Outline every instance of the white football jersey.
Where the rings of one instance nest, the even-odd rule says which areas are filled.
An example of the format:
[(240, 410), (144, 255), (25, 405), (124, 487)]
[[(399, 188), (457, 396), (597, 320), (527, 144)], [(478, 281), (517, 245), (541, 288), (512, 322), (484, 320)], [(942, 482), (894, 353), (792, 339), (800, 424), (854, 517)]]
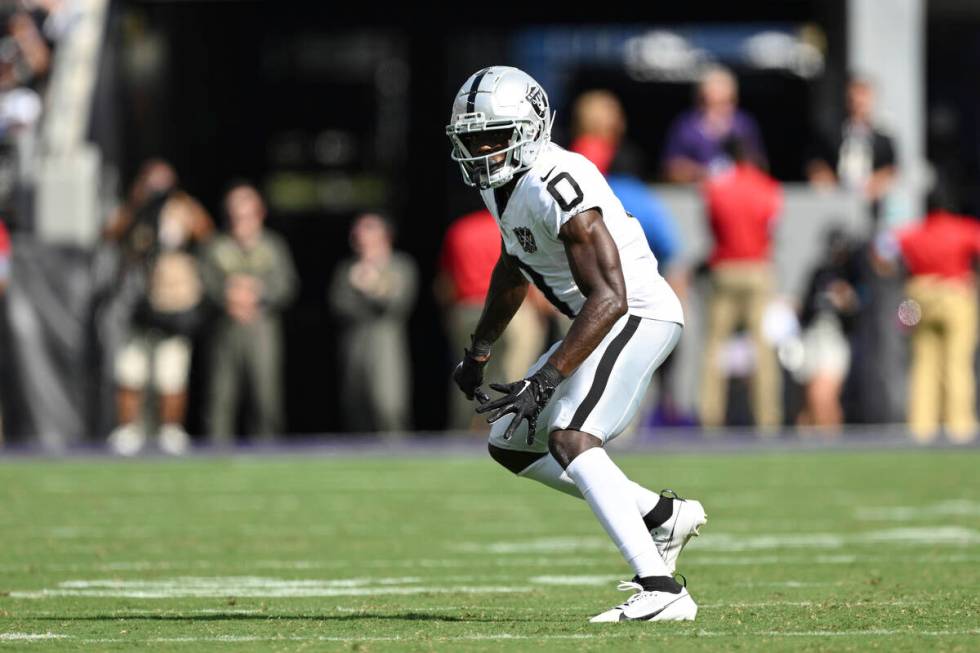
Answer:
[(489, 189), (481, 191), (484, 202), (497, 221), (506, 251), (516, 258), (525, 277), (537, 286), (553, 305), (570, 318), (577, 316), (586, 299), (574, 280), (559, 231), (566, 222), (583, 211), (595, 208), (602, 213), (605, 225), (617, 244), (626, 286), (629, 314), (683, 324), (683, 312), (677, 296), (659, 273), (657, 260), (650, 249), (640, 223), (627, 213), (599, 170), (585, 157), (568, 151), (552, 143), (541, 152), (532, 168), (519, 179), (504, 207), (497, 205), (500, 192)]

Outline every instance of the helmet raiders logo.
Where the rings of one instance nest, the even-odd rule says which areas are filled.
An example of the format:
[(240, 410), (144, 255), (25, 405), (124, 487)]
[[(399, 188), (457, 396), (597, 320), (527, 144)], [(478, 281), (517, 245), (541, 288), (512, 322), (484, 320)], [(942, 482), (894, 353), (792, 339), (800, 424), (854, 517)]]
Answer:
[(538, 86), (532, 86), (528, 91), (526, 98), (536, 113), (541, 118), (546, 118), (546, 103), (543, 90)]
[(529, 254), (537, 251), (536, 243), (533, 235), (530, 229), (526, 227), (515, 227), (513, 231), (519, 243), (524, 251)]

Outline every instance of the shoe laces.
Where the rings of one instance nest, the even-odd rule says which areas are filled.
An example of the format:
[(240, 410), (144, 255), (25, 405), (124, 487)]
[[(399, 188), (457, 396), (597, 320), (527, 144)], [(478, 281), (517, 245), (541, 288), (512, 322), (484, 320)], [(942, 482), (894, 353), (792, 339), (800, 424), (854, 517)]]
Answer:
[(632, 591), (635, 593), (619, 606), (620, 609), (630, 605), (642, 595), (645, 591), (641, 584), (633, 581), (620, 581), (617, 587), (617, 590), (622, 591)]
[[(631, 604), (645, 593), (649, 591), (644, 588), (642, 584), (638, 582), (634, 579), (629, 581), (620, 581), (617, 587), (618, 591), (634, 591), (633, 595), (618, 607), (623, 608)], [(675, 572), (673, 576), (685, 589), (687, 586), (687, 578), (682, 574)]]

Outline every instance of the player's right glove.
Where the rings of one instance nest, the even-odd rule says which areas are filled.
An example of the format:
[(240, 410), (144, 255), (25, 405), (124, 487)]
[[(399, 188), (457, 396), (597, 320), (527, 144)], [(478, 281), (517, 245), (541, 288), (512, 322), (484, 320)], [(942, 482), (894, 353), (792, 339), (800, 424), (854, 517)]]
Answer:
[(491, 424), (508, 414), (515, 415), (502, 436), (504, 440), (509, 440), (522, 421), (526, 420), (528, 424), (526, 441), (529, 446), (534, 442), (538, 416), (550, 399), (559, 384), (564, 380), (564, 376), (551, 363), (546, 363), (541, 369), (529, 377), (513, 383), (505, 384), (490, 384), (491, 389), (506, 395), (491, 402), (483, 402), (476, 410), (480, 414), (492, 411), (486, 420)]
[(460, 389), (469, 400), (477, 399), (482, 405), (491, 399), (481, 387), (484, 379), (484, 369), (490, 357), (490, 344), (483, 341), (475, 341), (468, 350), (464, 349), (464, 358), (457, 366), (453, 374), (453, 379)]

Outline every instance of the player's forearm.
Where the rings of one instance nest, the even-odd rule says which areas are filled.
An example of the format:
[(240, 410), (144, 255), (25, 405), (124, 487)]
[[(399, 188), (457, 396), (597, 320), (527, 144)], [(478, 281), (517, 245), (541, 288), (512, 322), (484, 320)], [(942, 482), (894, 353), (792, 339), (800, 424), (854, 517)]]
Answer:
[(528, 283), (520, 274), (511, 271), (501, 260), (494, 269), (484, 308), (477, 326), (473, 335), (474, 342), (481, 341), (489, 345), (493, 343), (498, 339), (522, 304), (527, 293)]
[(567, 379), (598, 345), (609, 332), (619, 318), (626, 314), (628, 309), (626, 299), (610, 290), (602, 293), (594, 292), (589, 296), (558, 349), (553, 353), (548, 362), (556, 368)]

